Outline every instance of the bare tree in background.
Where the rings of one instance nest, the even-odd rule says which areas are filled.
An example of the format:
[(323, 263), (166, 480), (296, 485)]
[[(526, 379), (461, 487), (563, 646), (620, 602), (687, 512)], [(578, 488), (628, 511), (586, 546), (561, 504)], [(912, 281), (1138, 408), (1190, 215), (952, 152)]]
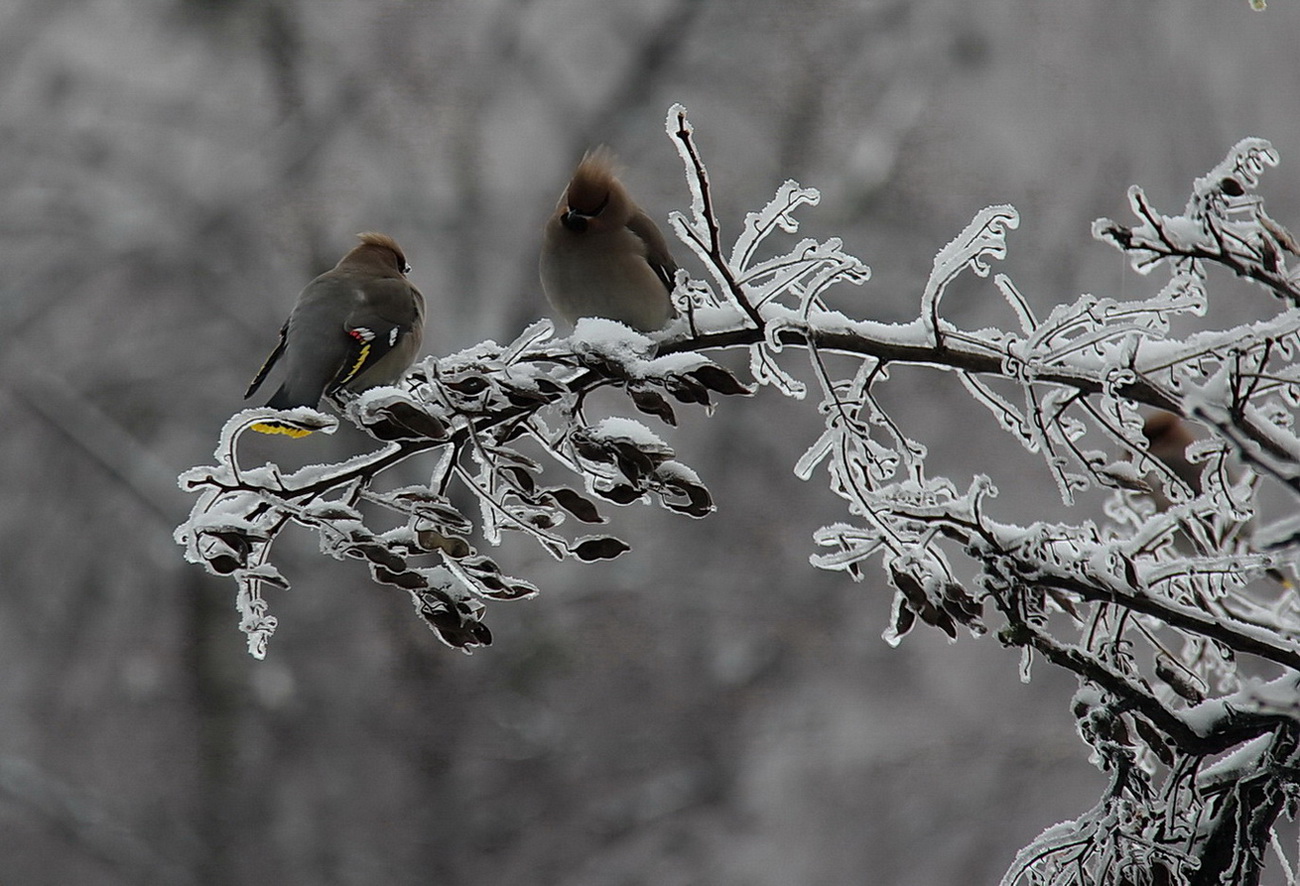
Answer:
[[(689, 213), (672, 214), (672, 227), (710, 272), (706, 281), (679, 274), (675, 295), (682, 319), (652, 338), (603, 320), (584, 320), (568, 339), (556, 339), (544, 320), (504, 347), (489, 342), (420, 364), (403, 387), (374, 389), (349, 404), (342, 417), (381, 443), (372, 452), (291, 473), (240, 464), (239, 436), (267, 410), (245, 410), (229, 420), (216, 450), (217, 462), (181, 477), (199, 501), (177, 535), (189, 559), (235, 580), (250, 651), (261, 658), (275, 627), (264, 589), (288, 586), (270, 558), (278, 534), (295, 523), (317, 533), (325, 554), (365, 561), (375, 581), (410, 595), (418, 614), (444, 643), (466, 649), (490, 643), (486, 605), (538, 593), (528, 580), (507, 575), (479, 546), (522, 535), (561, 561), (619, 557), (630, 545), (611, 534), (569, 528), (604, 523), (603, 509), (649, 501), (700, 519), (714, 508), (705, 484), (644, 421), (676, 424), (676, 410), (714, 404), (765, 386), (817, 406), (826, 426), (794, 467), (807, 480), (823, 467), (849, 518), (816, 530), (813, 565), (862, 579), (880, 568), (895, 596), (886, 639), (897, 644), (919, 621), (954, 637), (963, 630), (1022, 650), (1022, 678), (1038, 658), (1078, 676), (1073, 706), (1080, 735), (1111, 782), (1094, 809), (1045, 831), (1019, 854), (1003, 884), (1257, 883), (1269, 854), (1293, 884), (1300, 861), (1281, 846), (1274, 825), (1300, 799), (1300, 608), (1286, 575), (1300, 543), (1300, 444), (1293, 427), (1300, 400), (1300, 277), (1290, 268), (1300, 250), (1286, 229), (1268, 215), (1256, 187), (1278, 157), (1265, 141), (1247, 138), (1196, 184), (1182, 212), (1163, 215), (1136, 186), (1129, 193), (1135, 224), (1099, 220), (1093, 234), (1124, 252), (1139, 272), (1166, 278), (1149, 297), (1127, 301), (1084, 295), (1039, 317), (1007, 274), (992, 274), (991, 288), (1007, 305), (1006, 328), (963, 330), (944, 318), (943, 303), (965, 275), (989, 278), (1020, 218), (1010, 205), (985, 208), (938, 254), (909, 324), (864, 321), (830, 307), (831, 287), (866, 282), (869, 270), (835, 238), (776, 246), (819, 193), (788, 180), (725, 247), (705, 171), (683, 109), (673, 108), (666, 127), (684, 162), (693, 200)], [(927, 470), (927, 447), (883, 399), (894, 370), (919, 366), (963, 387), (1024, 449), (1042, 458), (1062, 500), (1080, 514), (1072, 523), (998, 511), (996, 479), (977, 473), (966, 487)], [(1265, 320), (1175, 335), (1173, 320), (1206, 315), (1215, 267), (1245, 280), (1275, 308)], [(1155, 410), (1182, 416), (1206, 434), (1184, 454), (1200, 471), (1193, 483), (1152, 453), (1143, 420)], [(643, 420), (598, 414), (601, 389), (622, 391)], [(391, 467), (419, 458), (428, 482), (396, 486), (387, 481)], [(747, 350), (747, 382), (706, 354)], [(331, 432), (338, 420), (306, 408), (290, 414), (309, 427)], [(1103, 517), (1082, 504), (1089, 490), (1108, 490)], [(795, 359), (807, 359), (812, 385), (791, 369)]]

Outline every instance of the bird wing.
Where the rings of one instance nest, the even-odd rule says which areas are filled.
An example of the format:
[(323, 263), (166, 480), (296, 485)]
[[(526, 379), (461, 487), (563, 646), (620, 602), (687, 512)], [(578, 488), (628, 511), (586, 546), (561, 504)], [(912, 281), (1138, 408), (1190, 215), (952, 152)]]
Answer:
[(393, 279), (371, 284), (370, 297), (350, 313), (343, 324), (350, 341), (348, 352), (339, 372), (327, 387), (325, 393), (330, 394), (353, 381), (384, 359), (421, 320), (417, 303), (422, 297), (406, 280)]
[(251, 397), (263, 382), (272, 368), (284, 353), (286, 346), (289, 323), (286, 319), (279, 332), (279, 340), (276, 346), (261, 366), (245, 392), (244, 399)]
[(647, 261), (670, 293), (675, 288), (675, 275), (678, 267), (669, 250), (666, 240), (655, 222), (643, 211), (637, 210), (627, 223), (627, 228), (645, 244)]

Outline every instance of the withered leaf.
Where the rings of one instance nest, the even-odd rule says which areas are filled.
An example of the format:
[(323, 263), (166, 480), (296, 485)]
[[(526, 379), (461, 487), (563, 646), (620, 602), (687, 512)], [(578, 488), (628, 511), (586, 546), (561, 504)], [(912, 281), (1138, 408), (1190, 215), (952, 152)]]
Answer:
[(546, 494), (550, 496), (559, 506), (579, 520), (586, 523), (602, 523), (606, 520), (599, 512), (595, 504), (575, 491), (566, 487), (554, 487), (546, 490)]
[(201, 543), (204, 558), (212, 571), (220, 575), (228, 575), (246, 565), (250, 546), (246, 537), (239, 533), (223, 531), (203, 533), (203, 539)]
[(555, 510), (535, 510), (522, 517), (523, 521), (529, 525), (541, 530), (549, 530), (560, 524), (560, 515)]
[(585, 434), (575, 433), (570, 437), (578, 455), (590, 461), (606, 463), (613, 461), (615, 457), (613, 452), (604, 445)]
[(687, 375), (666, 377), (664, 381), (665, 387), (672, 396), (684, 403), (693, 403), (707, 406), (710, 402), (708, 391), (704, 384)]
[(442, 528), (456, 532), (469, 532), (472, 528), (472, 523), (443, 496), (421, 487), (408, 487), (389, 494), (392, 499), (400, 505), (406, 505), (402, 509), (438, 525)]
[(652, 473), (655, 466), (655, 462), (652, 456), (631, 443), (617, 442), (612, 448), (616, 464), (620, 472), (630, 481), (634, 484), (638, 484)]
[(909, 633), (915, 622), (916, 618), (915, 613), (905, 600), (900, 600), (897, 609), (897, 613), (894, 625), (894, 636), (901, 637)]
[(430, 551), (441, 551), (453, 559), (459, 559), (469, 556), (472, 552), (472, 548), (466, 539), (453, 535), (445, 535), (435, 530), (428, 528), (417, 531), (417, 540), (421, 547)]
[(675, 415), (670, 405), (664, 397), (657, 392), (645, 389), (629, 389), (628, 393), (635, 406), (644, 413), (658, 417), (671, 426), (676, 426)]
[(688, 373), (709, 389), (724, 395), (748, 395), (753, 393), (752, 389), (744, 385), (728, 370), (718, 364), (707, 363)]
[(473, 615), (439, 602), (430, 602), (426, 597), (419, 610), (419, 614), (439, 635), (448, 645), (458, 648), (490, 645), (492, 641), (491, 633), (486, 626)]
[(353, 544), (349, 549), (349, 554), (362, 557), (372, 563), (384, 566), (395, 572), (400, 572), (406, 569), (405, 559), (396, 554), (383, 544), (367, 542)]
[(239, 569), (242, 564), (234, 557), (227, 553), (221, 553), (219, 554), (211, 554), (207, 557), (206, 561), (213, 571), (219, 575), (228, 575)]
[(1158, 654), (1155, 660), (1155, 673), (1156, 677), (1167, 684), (1177, 694), (1186, 701), (1193, 704), (1198, 704), (1205, 700), (1205, 694), (1192, 677), (1178, 668), (1170, 658), (1163, 654)]
[(365, 425), (368, 432), (378, 439), (389, 441), (411, 439), (442, 441), (450, 438), (449, 430), (444, 422), (411, 404), (402, 402), (394, 402), (376, 409)]
[(510, 465), (499, 467), (499, 472), (510, 479), (514, 487), (527, 494), (533, 493), (536, 487), (534, 479), (529, 471), (521, 467)]
[(482, 555), (476, 555), (464, 561), (461, 565), (465, 570), (475, 575), (483, 575), (487, 574), (500, 575), (500, 567), (489, 557)]
[(304, 515), (319, 520), (326, 521), (361, 520), (361, 514), (356, 509), (338, 502), (325, 502), (312, 505), (304, 509)]
[(481, 584), (482, 588), (485, 592), (484, 596), (491, 596), (503, 590), (507, 587), (506, 583), (503, 578), (499, 573), (489, 572), (477, 573), (472, 576)]
[(981, 620), (983, 613), (983, 603), (969, 594), (961, 585), (954, 582), (946, 582), (943, 588), (942, 604), (945, 611), (964, 625), (977, 628), (981, 627)]
[(507, 400), (514, 406), (526, 409), (535, 406), (546, 403), (552, 398), (538, 389), (512, 384), (507, 381), (503, 380), (502, 385)]
[(957, 635), (956, 623), (950, 615), (934, 605), (927, 596), (921, 583), (913, 576), (899, 569), (891, 569), (890, 573), (893, 584), (904, 596), (911, 607), (924, 622), (942, 630), (951, 638), (955, 639)]
[(602, 559), (613, 559), (630, 550), (630, 546), (622, 540), (612, 536), (590, 536), (580, 540), (571, 548), (571, 552), (580, 560), (587, 562), (591, 562)]
[(655, 472), (660, 485), (657, 489), (665, 508), (697, 518), (705, 517), (715, 509), (711, 494), (705, 486), (688, 478), (679, 472), (670, 470), (671, 465), (667, 465)]
[(1140, 737), (1155, 754), (1165, 766), (1172, 767), (1175, 761), (1174, 755), (1161, 734), (1142, 717), (1134, 716), (1133, 720), (1135, 728)]
[(1056, 589), (1048, 588), (1046, 591), (1049, 598), (1059, 607), (1076, 621), (1080, 622), (1083, 620), (1081, 615), (1070, 596)]
[(509, 578), (501, 582), (500, 588), (484, 594), (487, 598), (504, 601), (509, 601), (523, 599), (537, 594), (537, 588), (529, 583), (518, 579)]
[(427, 582), (418, 572), (406, 571), (395, 572), (377, 564), (372, 564), (371, 570), (374, 577), (377, 581), (411, 590), (415, 590), (426, 586)]
[(444, 380), (443, 385), (449, 389), (461, 394), (473, 395), (481, 392), (489, 386), (489, 382), (481, 376), (472, 374), (450, 381)]
[(697, 518), (705, 517), (714, 511), (715, 506), (710, 493), (704, 486), (692, 484), (675, 484), (675, 488), (685, 496), (684, 500), (663, 495), (662, 500), (665, 508)]
[(615, 484), (606, 489), (598, 486), (593, 487), (593, 492), (601, 497), (618, 504), (625, 505), (639, 500), (643, 493), (635, 487), (625, 484)]

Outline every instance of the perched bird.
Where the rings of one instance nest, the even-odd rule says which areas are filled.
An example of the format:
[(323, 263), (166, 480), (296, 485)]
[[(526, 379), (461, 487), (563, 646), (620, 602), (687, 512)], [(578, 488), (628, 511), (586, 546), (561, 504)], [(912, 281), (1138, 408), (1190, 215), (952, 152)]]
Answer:
[[(1176, 414), (1162, 411), (1150, 415), (1144, 423), (1143, 433), (1147, 440), (1150, 454), (1162, 463), (1198, 497), (1204, 490), (1202, 465), (1192, 463), (1187, 456), (1187, 448), (1198, 439), (1184, 420)], [(1149, 495), (1161, 512), (1169, 509), (1172, 503), (1163, 491), (1161, 481), (1153, 479)], [(1268, 568), (1266, 574), (1287, 589), (1293, 586), (1291, 580), (1277, 568)], [(1252, 520), (1241, 529), (1241, 538), (1248, 548), (1254, 528)], [(1185, 539), (1180, 539), (1180, 546), (1187, 552), (1195, 552)], [(1233, 471), (1232, 480), (1237, 479)]]
[(584, 156), (545, 227), (540, 262), (541, 283), (549, 303), (570, 324), (582, 317), (600, 317), (616, 320), (645, 333), (662, 328), (675, 313), (670, 296), (677, 268), (661, 231), (646, 213), (638, 207), (615, 174), (613, 152), (602, 146)]
[[(284, 382), (265, 405), (279, 409), (318, 405), (322, 396), (345, 391), (356, 392), (397, 380), (411, 365), (423, 339), (424, 301), (420, 292), (405, 278), (410, 268), (400, 247), (388, 234), (359, 233), (361, 243), (346, 254), (333, 269), (317, 277), (305, 287), (280, 332), (280, 340), (245, 392), (245, 400), (255, 392), (282, 357), (286, 369)], [(276, 421), (253, 424), (254, 430), (300, 437), (311, 432)]]
[[(1202, 491), (1202, 467), (1189, 461), (1186, 453), (1187, 447), (1196, 440), (1187, 423), (1179, 416), (1171, 412), (1161, 411), (1151, 415), (1144, 421), (1143, 434), (1148, 442), (1148, 452), (1163, 464), (1198, 497)], [(1159, 481), (1152, 484), (1152, 497), (1161, 511), (1168, 509), (1170, 502), (1163, 493)]]

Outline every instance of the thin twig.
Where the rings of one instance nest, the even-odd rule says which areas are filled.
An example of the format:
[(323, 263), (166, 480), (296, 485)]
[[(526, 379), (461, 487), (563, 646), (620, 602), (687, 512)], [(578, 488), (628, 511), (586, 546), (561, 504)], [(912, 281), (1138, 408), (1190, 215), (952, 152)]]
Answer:
[(693, 140), (691, 127), (686, 119), (685, 111), (681, 109), (678, 113), (678, 128), (675, 135), (682, 143), (690, 159), (703, 208), (703, 220), (706, 225), (708, 236), (706, 250), (717, 273), (726, 284), (732, 297), (760, 331), (766, 326), (761, 314), (750, 302), (743, 288), (722, 252), (719, 226), (711, 198), (711, 191), (707, 173)]

